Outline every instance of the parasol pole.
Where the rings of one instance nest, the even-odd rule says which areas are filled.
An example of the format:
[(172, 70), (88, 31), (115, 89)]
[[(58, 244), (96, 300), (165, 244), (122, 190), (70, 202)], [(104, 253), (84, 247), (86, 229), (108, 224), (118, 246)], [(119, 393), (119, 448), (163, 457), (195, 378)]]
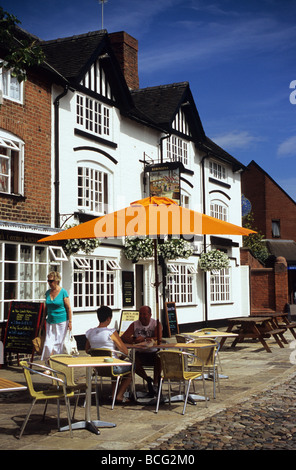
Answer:
[(159, 294), (158, 289), (159, 285), (158, 274), (158, 264), (157, 245), (157, 238), (155, 238), (154, 241), (154, 253), (155, 273), (155, 282), (156, 302), (156, 308), (157, 328), (157, 344), (160, 344), (159, 325), (160, 323), (159, 316)]

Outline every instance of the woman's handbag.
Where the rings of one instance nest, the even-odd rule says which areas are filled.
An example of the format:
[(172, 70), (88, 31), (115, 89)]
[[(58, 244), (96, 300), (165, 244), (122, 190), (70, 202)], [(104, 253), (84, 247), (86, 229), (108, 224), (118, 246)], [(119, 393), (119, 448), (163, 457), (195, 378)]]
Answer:
[(63, 345), (63, 353), (71, 355), (79, 355), (79, 354), (76, 341), (70, 330), (67, 330), (66, 336)]
[(39, 355), (43, 354), (42, 353), (45, 340), (45, 330), (40, 327), (39, 329), (38, 336), (33, 339), (32, 341), (34, 348), (35, 352)]

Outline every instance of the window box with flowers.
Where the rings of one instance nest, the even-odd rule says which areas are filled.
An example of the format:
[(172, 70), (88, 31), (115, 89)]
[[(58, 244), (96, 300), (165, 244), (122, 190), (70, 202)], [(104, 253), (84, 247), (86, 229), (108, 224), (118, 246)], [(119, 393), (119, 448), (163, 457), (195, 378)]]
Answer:
[[(133, 238), (127, 237), (125, 243), (124, 251), (125, 257), (135, 263), (141, 259), (147, 259), (153, 257), (153, 240), (149, 238), (138, 238), (140, 237)], [(165, 243), (158, 244), (158, 256), (164, 259), (169, 260), (180, 258), (187, 258), (192, 255), (193, 251), (192, 245), (188, 242), (182, 239), (171, 239), (163, 242)]]
[(220, 271), (220, 270), (228, 268), (230, 263), (229, 259), (226, 253), (216, 249), (215, 249), (208, 252), (204, 253), (201, 254), (199, 262), (199, 267), (204, 271)]

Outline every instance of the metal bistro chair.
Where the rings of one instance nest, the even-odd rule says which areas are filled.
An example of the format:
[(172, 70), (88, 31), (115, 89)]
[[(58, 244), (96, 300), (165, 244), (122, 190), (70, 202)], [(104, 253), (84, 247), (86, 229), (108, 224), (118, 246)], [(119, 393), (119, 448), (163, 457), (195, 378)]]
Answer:
[(159, 387), (156, 408), (155, 412), (158, 412), (163, 381), (167, 381), (169, 386), (168, 390), (169, 392), (169, 402), (171, 405), (171, 392), (170, 388), (171, 382), (183, 383), (184, 385), (187, 381), (187, 388), (185, 394), (185, 400), (182, 414), (184, 415), (187, 403), (191, 382), (202, 376), (205, 399), (205, 404), (207, 408), (207, 399), (205, 383), (202, 370), (203, 366), (202, 362), (196, 358), (202, 369), (198, 371), (190, 371), (186, 370), (186, 360), (193, 355), (186, 352), (171, 350), (162, 350), (158, 352), (161, 362), (161, 368), (162, 368)]
[[(200, 332), (205, 333), (214, 333), (219, 331), (215, 328), (206, 327), (195, 331), (194, 333)], [(222, 366), (221, 359), (219, 354), (217, 354), (218, 361), (219, 363), (220, 370), (222, 373)]]
[[(81, 392), (86, 392), (86, 383), (75, 383), (75, 377), (74, 368), (70, 368), (63, 364), (54, 361), (54, 359), (61, 359), (66, 357), (72, 357), (71, 355), (65, 354), (56, 354), (49, 357), (49, 366), (57, 372), (57, 376), (61, 378), (66, 377), (67, 385), (67, 391), (72, 391), (75, 393), (76, 397), (73, 413), (72, 419), (74, 419), (76, 409)], [(56, 388), (59, 384), (53, 378), (53, 384)]]
[[(126, 376), (132, 372), (130, 371), (124, 373), (116, 374), (111, 364), (110, 363), (110, 367), (99, 368), (95, 368), (96, 380), (96, 391), (97, 403), (99, 402), (98, 393), (98, 388), (97, 377), (101, 377), (101, 385), (102, 383), (102, 378), (111, 378), (111, 382), (116, 381), (115, 388), (111, 409), (113, 410), (114, 408), (116, 397), (120, 379)], [(112, 350), (104, 348), (93, 348), (88, 351), (91, 356), (107, 356), (112, 357), (114, 353), (119, 354), (128, 358), (129, 357), (119, 351)]]
[[(44, 400), (46, 401), (52, 399), (57, 400), (58, 406), (57, 412), (58, 420), (58, 429), (60, 429), (60, 419), (59, 400), (64, 399), (66, 404), (69, 427), (71, 437), (73, 437), (72, 433), (71, 418), (69, 398), (75, 395), (73, 391), (67, 391), (67, 384), (66, 377), (63, 378), (57, 377), (57, 373), (55, 370), (45, 366), (25, 361), (20, 361), (20, 365), (24, 368), (23, 369), (29, 393), (33, 400), (29, 410), (21, 428), (19, 436), (20, 440), (23, 433), (35, 403), (40, 400)], [(33, 374), (44, 377), (48, 380), (52, 381), (54, 375), (56, 381), (60, 386), (60, 388), (48, 390), (36, 391), (33, 384), (32, 377)], [(52, 375), (46, 375), (49, 371)], [(46, 410), (45, 409), (43, 416), (44, 419)], [(58, 375), (62, 375), (60, 371)]]
[(216, 381), (218, 385), (218, 389), (220, 392), (220, 387), (218, 370), (217, 363), (217, 357), (220, 345), (216, 340), (207, 338), (208, 339), (200, 338), (202, 339), (197, 339), (191, 342), (192, 345), (197, 344), (201, 345), (197, 348), (192, 348), (194, 355), (190, 361), (189, 359), (187, 365), (190, 370), (201, 370), (201, 367), (199, 363), (195, 358), (197, 357), (203, 364), (203, 372), (208, 374), (206, 378), (213, 378), (213, 398), (216, 398)]

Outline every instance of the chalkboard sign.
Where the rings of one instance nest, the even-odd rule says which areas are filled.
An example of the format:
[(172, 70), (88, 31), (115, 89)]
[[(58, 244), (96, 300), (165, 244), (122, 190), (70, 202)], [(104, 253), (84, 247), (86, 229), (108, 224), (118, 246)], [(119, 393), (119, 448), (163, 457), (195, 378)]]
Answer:
[(120, 324), (119, 335), (121, 336), (128, 328), (133, 322), (139, 319), (139, 311), (132, 310), (126, 311), (122, 311), (122, 312)]
[(134, 274), (133, 272), (123, 271), (122, 274), (122, 283), (123, 303), (123, 307), (133, 307), (134, 305)]
[(170, 338), (171, 336), (179, 333), (179, 328), (177, 318), (176, 306), (175, 302), (165, 302), (165, 310), (167, 323), (168, 335)]
[(19, 353), (33, 353), (33, 347), (32, 340), (37, 336), (43, 307), (43, 303), (38, 303), (23, 301), (14, 301), (11, 303), (4, 339), (4, 350)]

